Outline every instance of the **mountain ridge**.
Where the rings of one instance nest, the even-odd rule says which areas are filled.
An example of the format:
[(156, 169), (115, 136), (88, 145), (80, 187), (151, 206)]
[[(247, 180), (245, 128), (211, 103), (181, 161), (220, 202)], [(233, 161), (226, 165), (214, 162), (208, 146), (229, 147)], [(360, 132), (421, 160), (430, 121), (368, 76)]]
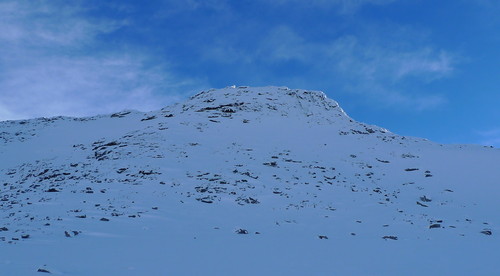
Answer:
[[(350, 118), (335, 101), (328, 99), (323, 93), (277, 87), (229, 87), (200, 93), (181, 103), (150, 112), (125, 111), (85, 118), (60, 117), (27, 121), (9, 121), (0, 123), (0, 217), (0, 252), (6, 271), (19, 275), (37, 274), (34, 267), (65, 275), (161, 275), (167, 273), (181, 275), (205, 273), (250, 275), (256, 272), (280, 275), (328, 274), (399, 275), (409, 268), (417, 272), (424, 263), (437, 274), (449, 272), (496, 272), (495, 243), (500, 222), (494, 212), (499, 208), (497, 197), (500, 193), (499, 150), (482, 147), (442, 145), (419, 138), (401, 136), (379, 127), (357, 122)], [(464, 262), (479, 250), (482, 259), (476, 263)], [(217, 265), (221, 255), (229, 266)], [(194, 256), (200, 265), (192, 266), (190, 261)], [(444, 254), (450, 258), (441, 262), (437, 259)], [(65, 253), (71, 251), (74, 259), (69, 260)], [(395, 261), (407, 266), (393, 265)], [(82, 265), (82, 260), (93, 266)]]

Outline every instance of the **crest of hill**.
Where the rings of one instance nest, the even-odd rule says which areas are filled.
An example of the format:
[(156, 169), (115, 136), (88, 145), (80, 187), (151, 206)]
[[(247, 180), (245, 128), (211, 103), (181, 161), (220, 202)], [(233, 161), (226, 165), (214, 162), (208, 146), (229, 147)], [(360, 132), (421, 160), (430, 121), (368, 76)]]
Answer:
[[(183, 103), (168, 106), (158, 111), (153, 111), (144, 113), (136, 111), (124, 111), (106, 115), (78, 118), (64, 117), (42, 118), (26, 120), (0, 122), (0, 141), (8, 142), (29, 140), (38, 135), (41, 129), (50, 129), (67, 123), (73, 125), (78, 124), (80, 128), (85, 124), (95, 132), (99, 124), (98, 130), (115, 128), (125, 121), (129, 121), (123, 131), (133, 128), (139, 129), (153, 123), (164, 123), (176, 121), (188, 122), (211, 123), (215, 121), (222, 124), (236, 121), (249, 122), (267, 122), (272, 124), (315, 125), (322, 125), (334, 127), (341, 135), (354, 134), (385, 134), (389, 133), (386, 129), (358, 122), (350, 118), (339, 105), (336, 101), (328, 98), (323, 92), (272, 86), (262, 87), (233, 86), (225, 88), (203, 91), (191, 97)], [(136, 125), (130, 123), (140, 121), (140, 124)], [(173, 121), (170, 117), (175, 117)], [(107, 126), (102, 126), (99, 122)], [(98, 124), (93, 128), (93, 124)]]
[(389, 131), (383, 128), (358, 122), (349, 117), (336, 101), (328, 98), (323, 92), (282, 87), (269, 86), (265, 87), (232, 86), (221, 89), (212, 89), (198, 93), (182, 104), (162, 109), (162, 112), (172, 112), (181, 115), (215, 118), (225, 118), (255, 121), (271, 121), (281, 124), (329, 125), (339, 130), (341, 134), (356, 134), (389, 133)]
[(207, 91), (203, 91), (193, 96), (182, 105), (182, 112), (215, 112), (235, 115), (240, 112), (246, 112), (259, 113), (263, 115), (293, 116), (310, 117), (329, 119), (340, 118), (344, 120), (351, 120), (348, 116), (336, 101), (330, 99), (322, 92), (297, 89), (290, 89), (286, 87), (252, 87), (242, 86), (238, 87), (233, 86), (220, 89), (211, 89)]

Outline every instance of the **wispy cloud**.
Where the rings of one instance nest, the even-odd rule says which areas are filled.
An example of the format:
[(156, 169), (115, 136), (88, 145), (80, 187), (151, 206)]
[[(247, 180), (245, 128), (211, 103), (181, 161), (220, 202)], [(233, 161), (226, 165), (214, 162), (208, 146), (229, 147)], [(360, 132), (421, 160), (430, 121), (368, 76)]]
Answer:
[(397, 1), (395, 0), (312, 0), (305, 2), (299, 0), (276, 0), (272, 2), (279, 5), (288, 4), (300, 5), (304, 6), (306, 2), (309, 7), (313, 6), (325, 8), (335, 8), (341, 13), (354, 13), (360, 8), (367, 5), (384, 5)]
[[(452, 75), (457, 59), (453, 54), (441, 49), (436, 49), (428, 45), (392, 45), (390, 40), (386, 43), (366, 39), (360, 35), (344, 35), (327, 40), (315, 41), (308, 40), (300, 35), (288, 26), (283, 25), (270, 29), (266, 36), (258, 41), (253, 49), (245, 49), (237, 48), (231, 43), (224, 45), (224, 49), (219, 48), (220, 44), (210, 47), (205, 51), (211, 51), (205, 58), (219, 59), (223, 62), (263, 63), (270, 65), (282, 62), (298, 62), (317, 79), (330, 80), (346, 92), (363, 95), (366, 100), (390, 107), (399, 106), (416, 110), (423, 110), (437, 107), (448, 102), (442, 94), (430, 91), (419, 91), (406, 85), (415, 82), (427, 83)], [(222, 55), (212, 55), (218, 48), (220, 53), (224, 52), (235, 53), (229, 61)], [(404, 39), (404, 37), (396, 37), (392, 39)], [(303, 78), (311, 78), (309, 74)]]
[[(0, 54), (0, 120), (26, 118), (37, 116), (70, 115), (77, 116), (110, 112), (127, 108), (143, 110), (155, 109), (178, 100), (181, 92), (200, 88), (199, 81), (179, 77), (169, 71), (168, 64), (161, 64), (139, 50), (132, 50), (125, 47), (111, 48), (102, 44), (99, 38), (127, 25), (125, 21), (101, 20), (88, 18), (83, 7), (69, 6), (62, 1), (5, 1), (0, 4), (0, 43), (2, 47)], [(171, 91), (165, 97), (165, 91)]]
[(159, 18), (163, 18), (168, 17), (177, 16), (182, 13), (191, 12), (198, 10), (208, 10), (213, 11), (217, 13), (221, 13), (230, 12), (231, 9), (228, 0), (164, 0), (157, 3), (158, 7), (153, 17)]

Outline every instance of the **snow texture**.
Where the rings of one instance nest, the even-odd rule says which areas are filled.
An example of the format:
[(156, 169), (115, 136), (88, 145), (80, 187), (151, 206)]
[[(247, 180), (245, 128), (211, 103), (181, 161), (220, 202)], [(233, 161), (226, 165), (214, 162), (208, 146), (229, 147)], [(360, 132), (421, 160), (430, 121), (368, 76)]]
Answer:
[(401, 136), (379, 127), (354, 121), (333, 101), (320, 92), (289, 89), (285, 87), (230, 87), (198, 93), (183, 103), (146, 113), (130, 111), (84, 118), (59, 117), (0, 122), (0, 275), (255, 275), (500, 275), (499, 257), (500, 149), (469, 145), (440, 145), (424, 139)]

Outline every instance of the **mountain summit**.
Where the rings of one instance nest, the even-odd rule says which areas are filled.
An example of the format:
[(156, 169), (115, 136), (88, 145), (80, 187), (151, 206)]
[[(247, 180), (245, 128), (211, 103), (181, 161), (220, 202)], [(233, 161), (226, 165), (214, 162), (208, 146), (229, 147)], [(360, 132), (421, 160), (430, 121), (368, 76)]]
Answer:
[(453, 274), (491, 275), (500, 273), (496, 265), (499, 223), (498, 217), (500, 188), (500, 153), (498, 149), (461, 145), (440, 145), (424, 139), (397, 135), (383, 128), (358, 122), (350, 118), (337, 103), (319, 92), (276, 87), (229, 87), (201, 92), (182, 103), (151, 112), (123, 111), (108, 115), (80, 118), (62, 117), (0, 122), (0, 266), (7, 275), (36, 275), (44, 271), (58, 275), (251, 275), (413, 275), (421, 272), (423, 266), (430, 275)]
[(196, 112), (213, 111), (218, 111), (228, 113), (235, 113), (235, 111), (257, 113), (261, 115), (268, 116), (276, 115), (279, 116), (304, 116), (308, 117), (312, 116), (327, 119), (332, 119), (336, 117), (348, 117), (345, 113), (339, 106), (337, 102), (327, 98), (324, 92), (300, 90), (294, 90), (284, 87), (265, 87), (259, 88), (239, 87), (240, 88), (230, 87), (225, 89), (204, 91), (190, 98), (183, 106), (183, 110), (195, 110)]

